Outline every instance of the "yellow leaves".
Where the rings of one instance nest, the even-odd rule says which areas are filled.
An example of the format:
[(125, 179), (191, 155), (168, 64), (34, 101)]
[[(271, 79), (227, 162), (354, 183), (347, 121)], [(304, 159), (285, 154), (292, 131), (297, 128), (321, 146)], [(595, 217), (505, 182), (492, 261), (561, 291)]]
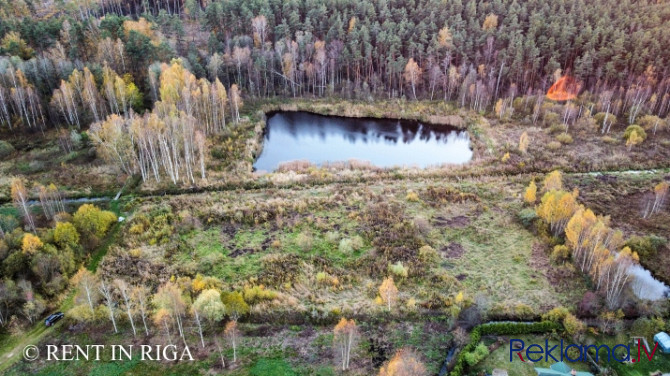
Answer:
[(406, 65), (404, 75), (405, 79), (413, 84), (416, 83), (422, 73), (422, 69), (421, 69), (416, 61), (412, 58), (411, 57)]
[(626, 143), (626, 145), (629, 151), (633, 148), (632, 147), (637, 145), (643, 142), (644, 138), (635, 130), (633, 130), (630, 134)]
[(536, 185), (534, 181), (531, 181), (529, 185), (526, 189), (523, 196), (524, 202), (528, 203), (529, 204), (533, 204), (535, 203), (537, 198), (536, 197), (537, 189)]
[(33, 49), (29, 47), (26, 43), (20, 36), (20, 34), (14, 31), (9, 31), (0, 42), (0, 45), (4, 51), (10, 55), (20, 56), (24, 60), (30, 59), (34, 53)]
[(162, 327), (166, 325), (171, 321), (171, 316), (169, 311), (165, 308), (160, 308), (154, 313), (153, 320), (156, 325), (160, 327)]
[(22, 252), (25, 254), (32, 255), (36, 253), (43, 245), (43, 244), (39, 237), (36, 236), (29, 233), (24, 235), (22, 242)]
[(356, 329), (356, 325), (354, 320), (353, 319), (349, 320), (343, 317), (334, 328), (334, 335), (337, 336), (345, 335), (351, 333), (353, 333)]
[(392, 305), (397, 298), (398, 290), (396, 286), (392, 277), (387, 277), (382, 283), (379, 288), (379, 292), (382, 302), (387, 305), (388, 309), (390, 310)]
[(453, 45), (453, 38), (451, 33), (449, 27), (445, 25), (442, 29), (439, 30), (438, 35), (437, 42), (438, 40), (438, 45), (443, 48), (451, 48)]
[(485, 18), (485, 19), (481, 28), (485, 31), (492, 31), (498, 27), (498, 16), (492, 13)]
[(464, 300), (464, 295), (463, 291), (459, 291), (455, 298), (455, 303), (458, 305), (462, 304)]
[(388, 363), (380, 369), (379, 376), (422, 376), (427, 375), (427, 371), (423, 363), (420, 361), (418, 356), (411, 350), (407, 348), (403, 348), (398, 351)]
[(562, 232), (565, 226), (578, 208), (578, 205), (576, 201), (576, 195), (568, 192), (556, 190), (552, 190), (544, 194), (539, 205), (536, 210), (538, 216), (550, 224), (553, 233), (556, 237)]
[(237, 322), (233, 320), (231, 320), (226, 323), (224, 331), (224, 335), (229, 336), (236, 334), (238, 330), (237, 327)]
[(349, 21), (348, 29), (348, 33), (351, 33), (354, 29), (356, 25), (357, 20), (355, 16), (352, 16)]
[(543, 190), (546, 192), (554, 190), (559, 190), (563, 189), (562, 178), (562, 174), (560, 170), (555, 170), (548, 174), (545, 178), (543, 182)]
[(654, 187), (654, 191), (657, 196), (665, 196), (667, 193), (670, 186), (667, 182), (663, 181), (664, 182), (659, 183)]
[(510, 158), (510, 153), (508, 152), (506, 152), (501, 159), (501, 160), (503, 163), (507, 162)]
[(151, 22), (147, 21), (144, 17), (140, 17), (139, 21), (127, 20), (123, 21), (123, 27), (126, 37), (133, 31), (137, 32), (147, 37), (151, 40), (153, 44), (157, 46), (160, 42), (160, 35), (155, 31)]

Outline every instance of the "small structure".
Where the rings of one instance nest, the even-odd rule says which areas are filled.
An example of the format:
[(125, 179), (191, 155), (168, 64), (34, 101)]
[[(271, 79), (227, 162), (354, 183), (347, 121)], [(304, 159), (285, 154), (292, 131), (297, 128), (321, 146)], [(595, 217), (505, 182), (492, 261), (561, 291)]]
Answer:
[(594, 375), (588, 372), (577, 371), (573, 369), (563, 362), (558, 362), (551, 365), (550, 368), (534, 368), (538, 376), (592, 376)]
[(508, 371), (503, 369), (493, 369), (492, 371), (492, 375), (490, 376), (508, 376)]
[(670, 354), (670, 335), (664, 332), (658, 332), (654, 337), (654, 342), (657, 342), (661, 351), (666, 354)]

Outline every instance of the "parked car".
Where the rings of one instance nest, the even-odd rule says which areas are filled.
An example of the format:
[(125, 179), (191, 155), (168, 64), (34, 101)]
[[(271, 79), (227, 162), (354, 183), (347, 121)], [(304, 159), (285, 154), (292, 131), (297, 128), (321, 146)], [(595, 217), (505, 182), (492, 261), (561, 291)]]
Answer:
[(55, 312), (57, 313), (52, 314), (45, 319), (45, 325), (48, 327), (53, 325), (58, 321), (64, 317), (64, 313), (60, 312)]

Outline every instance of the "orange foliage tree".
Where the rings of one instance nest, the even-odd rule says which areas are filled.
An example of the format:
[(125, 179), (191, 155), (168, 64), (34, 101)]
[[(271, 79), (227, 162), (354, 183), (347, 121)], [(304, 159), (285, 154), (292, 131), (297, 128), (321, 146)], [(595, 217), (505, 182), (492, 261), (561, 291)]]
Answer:
[(340, 358), (343, 372), (349, 368), (351, 350), (355, 345), (358, 336), (357, 327), (353, 319), (349, 320), (342, 318), (334, 329), (334, 341), (336, 352), (336, 357)]
[(380, 369), (379, 376), (423, 376), (428, 374), (425, 366), (419, 359), (418, 355), (410, 349), (403, 348), (398, 351), (388, 363)]

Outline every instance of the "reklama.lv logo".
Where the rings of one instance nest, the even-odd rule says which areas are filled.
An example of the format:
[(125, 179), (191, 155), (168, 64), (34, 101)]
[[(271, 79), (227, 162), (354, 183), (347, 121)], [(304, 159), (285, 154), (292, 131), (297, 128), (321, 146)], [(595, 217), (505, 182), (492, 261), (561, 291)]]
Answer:
[[(628, 362), (637, 363), (641, 361), (643, 351), (648, 361), (652, 360), (658, 347), (658, 342), (655, 343), (653, 350), (649, 353), (645, 345), (644, 346), (638, 338), (637, 347), (637, 358), (631, 358), (631, 345), (618, 344), (610, 348), (608, 345), (588, 345), (570, 344), (566, 346), (561, 338), (560, 344), (549, 347), (549, 340), (545, 340), (544, 346), (537, 344), (531, 344), (526, 348), (523, 340), (519, 339), (510, 339), (510, 350), (509, 359), (511, 363), (514, 359), (515, 353), (522, 362), (538, 362), (543, 360), (547, 362), (551, 359), (556, 362), (567, 360), (567, 361), (572, 362), (586, 361), (588, 349), (592, 349), (596, 352), (593, 358), (597, 363), (601, 357), (604, 358), (603, 349), (607, 354), (607, 361)], [(617, 357), (618, 349), (622, 349), (626, 354), (622, 357)]]

